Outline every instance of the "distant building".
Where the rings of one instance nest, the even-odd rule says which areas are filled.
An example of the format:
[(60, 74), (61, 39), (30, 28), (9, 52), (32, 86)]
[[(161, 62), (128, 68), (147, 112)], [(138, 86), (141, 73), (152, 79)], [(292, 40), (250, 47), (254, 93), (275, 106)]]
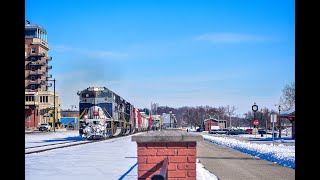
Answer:
[(205, 131), (208, 131), (212, 129), (221, 129), (226, 128), (226, 120), (220, 120), (213, 118), (209, 118), (211, 119), (205, 119), (204, 122)]
[(175, 114), (165, 113), (162, 114), (163, 122), (163, 128), (168, 128), (172, 127), (170, 128), (175, 128), (176, 124), (177, 124), (177, 120), (176, 119)]

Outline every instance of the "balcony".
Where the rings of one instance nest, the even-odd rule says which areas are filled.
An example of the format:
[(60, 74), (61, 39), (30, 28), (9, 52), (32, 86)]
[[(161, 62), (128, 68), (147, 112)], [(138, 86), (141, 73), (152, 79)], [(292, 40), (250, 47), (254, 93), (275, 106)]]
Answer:
[(36, 70), (32, 71), (29, 71), (29, 75), (41, 75), (45, 73), (43, 70)]
[[(52, 74), (48, 74), (47, 78), (48, 78), (52, 78)], [(49, 79), (47, 79), (47, 80), (48, 80)]]
[(41, 66), (46, 64), (47, 63), (40, 61), (42, 60), (37, 60), (39, 61), (32, 61), (28, 64), (31, 65), (37, 65)]
[(30, 53), (30, 56), (36, 56), (45, 57), (45, 53)]
[(51, 58), (53, 57), (49, 56), (45, 58), (48, 60), (46, 61), (51, 61), (53, 59)]
[(52, 87), (52, 83), (48, 83), (47, 86), (48, 87)]
[(41, 84), (42, 81), (40, 79), (36, 79), (34, 80), (30, 80), (29, 82), (30, 86), (32, 83), (32, 85), (36, 85)]
[(52, 69), (52, 66), (51, 65), (47, 67), (48, 70)]

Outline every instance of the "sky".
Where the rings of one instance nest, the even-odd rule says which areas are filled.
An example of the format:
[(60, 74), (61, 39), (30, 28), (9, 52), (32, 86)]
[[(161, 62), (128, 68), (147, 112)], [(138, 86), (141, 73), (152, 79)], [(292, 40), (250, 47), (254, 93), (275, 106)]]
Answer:
[[(92, 179), (128, 180), (137, 180), (137, 143), (131, 140), (131, 135), (123, 137), (112, 139), (106, 141), (89, 144), (57, 149), (39, 153), (25, 155), (25, 180), (41, 180), (45, 179), (52, 180), (62, 179), (75, 180), (87, 180), (89, 176)], [(75, 140), (79, 140), (79, 136), (78, 131), (67, 131), (63, 132), (49, 133), (25, 134), (25, 147), (33, 147), (48, 144), (53, 144)], [(218, 180), (216, 176), (205, 169), (203, 165), (198, 161), (196, 164), (197, 174), (197, 180)]]
[(151, 103), (157, 103), (161, 106), (167, 106), (176, 108), (186, 106), (206, 106), (219, 107), (228, 105), (237, 107), (235, 114), (241, 116), (251, 110), (251, 106), (255, 103), (261, 108), (268, 108), (276, 111), (283, 88), (295, 80), (295, 1), (291, 0), (278, 1), (274, 0), (234, 0), (226, 1), (220, 0), (182, 1), (156, 0), (152, 1), (142, 0), (131, 1), (125, 0), (91, 1), (87, 0), (70, 0), (66, 1), (58, 0), (45, 1), (35, 0), (25, 0), (25, 19), (34, 24), (39, 24), (47, 30), (49, 49), (49, 54), (52, 58), (50, 65), (54, 66), (49, 72), (56, 80), (56, 90), (60, 95), (62, 109), (71, 109), (71, 106), (80, 104), (77, 92), (93, 86), (107, 87), (138, 108), (150, 108)]

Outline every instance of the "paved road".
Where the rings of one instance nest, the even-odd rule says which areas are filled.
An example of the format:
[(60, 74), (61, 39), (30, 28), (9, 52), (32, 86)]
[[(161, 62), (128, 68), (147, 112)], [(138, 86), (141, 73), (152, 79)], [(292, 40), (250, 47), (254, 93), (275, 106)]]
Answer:
[(211, 172), (217, 176), (221, 180), (279, 180), (295, 180), (295, 169), (278, 165), (273, 163), (269, 161), (263, 160), (247, 154), (228, 148), (222, 147), (212, 143), (205, 141), (198, 141), (197, 144), (197, 157), (207, 170)]

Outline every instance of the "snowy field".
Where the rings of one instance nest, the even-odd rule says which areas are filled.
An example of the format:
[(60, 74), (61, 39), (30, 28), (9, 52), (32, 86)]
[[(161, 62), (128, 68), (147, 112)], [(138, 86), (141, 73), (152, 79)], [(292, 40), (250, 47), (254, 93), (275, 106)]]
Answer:
[[(137, 147), (136, 142), (131, 142), (131, 136), (124, 136), (126, 137), (117, 138), (106, 141), (59, 149), (33, 154), (29, 154), (25, 155), (25, 179), (28, 180), (80, 180), (95, 179), (122, 180), (137, 180)], [(45, 133), (25, 134), (25, 147), (29, 147), (66, 141), (71, 141), (80, 138), (77, 131), (64, 131), (66, 132)], [(205, 169), (201, 163), (197, 162), (197, 180), (217, 180), (216, 176)]]

